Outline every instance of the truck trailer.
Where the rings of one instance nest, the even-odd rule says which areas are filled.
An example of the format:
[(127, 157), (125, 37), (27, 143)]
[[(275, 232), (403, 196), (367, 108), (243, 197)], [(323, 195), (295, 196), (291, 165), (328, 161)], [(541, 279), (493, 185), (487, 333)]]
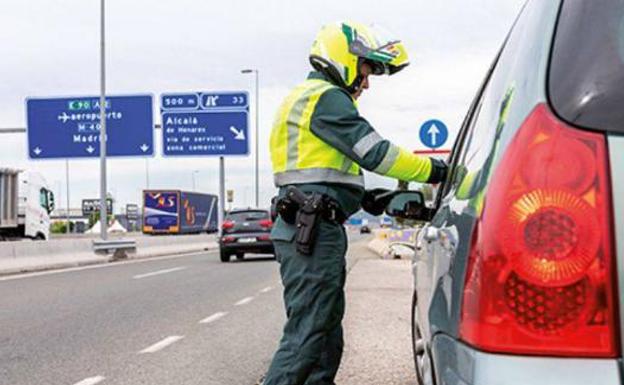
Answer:
[(0, 241), (28, 239), (39, 240), (49, 240), (50, 229), (50, 214), (54, 209), (54, 195), (47, 185), (46, 181), (40, 174), (32, 172), (26, 174), (14, 169), (0, 168)]
[(144, 190), (143, 195), (143, 234), (188, 234), (209, 233), (218, 232), (218, 197), (214, 195), (176, 190)]

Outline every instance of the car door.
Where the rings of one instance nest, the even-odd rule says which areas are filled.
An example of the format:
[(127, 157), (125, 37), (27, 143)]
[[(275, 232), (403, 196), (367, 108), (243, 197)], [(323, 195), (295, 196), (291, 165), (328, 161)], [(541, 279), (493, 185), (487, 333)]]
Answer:
[(447, 178), (438, 189), (435, 206), (439, 208), (431, 222), (425, 224), (416, 239), (416, 248), (413, 261), (413, 270), (415, 281), (415, 289), (418, 300), (417, 305), (418, 310), (417, 318), (422, 330), (424, 340), (430, 340), (431, 335), (428, 314), (436, 278), (441, 270), (448, 267), (448, 256), (450, 252), (444, 251), (456, 243), (457, 232), (443, 225), (449, 209), (448, 201), (449, 191), (456, 189), (453, 185), (457, 172), (458, 165), (465, 161), (463, 157), (466, 144), (471, 138), (471, 133), (483, 102), (482, 97), (487, 87), (489, 80), (499, 58), (498, 54), (486, 75), (474, 99), (462, 124), (448, 159), (449, 171)]
[(474, 227), (482, 211), (490, 178), (507, 145), (524, 119), (537, 102), (545, 100), (545, 83), (551, 39), (559, 6), (558, 2), (544, 2), (532, 0), (524, 7), (497, 58), (487, 74), (463, 124), (451, 154), (449, 174), (437, 197), (436, 212), (431, 222), (424, 226), (417, 240), (414, 264), (418, 305), (417, 318), (425, 341), (431, 341), (437, 332), (444, 333), (457, 338), (466, 265), (469, 257)]
[(448, 159), (449, 173), (447, 178), (438, 189), (435, 206), (439, 207), (432, 221), (424, 225), (422, 229), (417, 235), (412, 267), (414, 279), (415, 319), (418, 324), (419, 331), (426, 346), (422, 360), (418, 365), (424, 365), (421, 369), (424, 383), (433, 384), (433, 375), (431, 353), (432, 326), (429, 315), (434, 289), (441, 286), (448, 286), (449, 280), (439, 281), (443, 271), (449, 270), (452, 253), (449, 249), (457, 243), (457, 232), (451, 227), (445, 227), (446, 212), (450, 209), (442, 198), (448, 195), (448, 191), (452, 189), (454, 171), (459, 163), (462, 153), (478, 115), (482, 102), (482, 94), (486, 88), (493, 69), (498, 60), (497, 56), (478, 91), (463, 122)]

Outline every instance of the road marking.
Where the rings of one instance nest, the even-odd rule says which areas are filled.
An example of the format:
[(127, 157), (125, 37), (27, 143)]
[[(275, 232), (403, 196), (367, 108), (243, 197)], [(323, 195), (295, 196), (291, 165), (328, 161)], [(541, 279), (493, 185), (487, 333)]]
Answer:
[(73, 385), (93, 385), (97, 384), (105, 379), (105, 377), (101, 376), (97, 376), (93, 377), (87, 378)]
[(234, 306), (239, 306), (247, 304), (253, 300), (255, 298), (253, 297), (246, 297), (235, 303)]
[(188, 267), (180, 266), (182, 267), (177, 267), (168, 269), (160, 270), (152, 272), (133, 276), (133, 279), (140, 279), (165, 274), (182, 270), (186, 269)]
[(172, 344), (184, 338), (184, 336), (170, 336), (166, 338), (140, 351), (138, 354), (154, 353), (159, 351)]
[(151, 262), (165, 260), (182, 258), (191, 257), (209, 254), (216, 254), (219, 250), (210, 250), (206, 251), (202, 251), (184, 254), (164, 256), (160, 257), (146, 258), (121, 262), (97, 264), (86, 266), (75, 267), (45, 271), (27, 273), (14, 275), (0, 276), (0, 281), (6, 281), (43, 276), (51, 275), (87, 270), (116, 267), (131, 264)]
[(273, 289), (272, 285), (271, 287), (270, 285), (269, 287), (267, 287), (261, 290), (260, 293), (267, 293)]
[(201, 324), (206, 324), (211, 323), (227, 315), (229, 313), (225, 312), (218, 312), (198, 322)]

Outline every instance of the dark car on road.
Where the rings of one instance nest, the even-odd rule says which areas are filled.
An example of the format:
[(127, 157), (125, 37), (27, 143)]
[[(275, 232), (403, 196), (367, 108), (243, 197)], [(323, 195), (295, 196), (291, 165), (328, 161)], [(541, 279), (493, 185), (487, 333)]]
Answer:
[(273, 244), (270, 239), (270, 233), (273, 223), (269, 211), (257, 209), (241, 209), (228, 212), (224, 219), (222, 226), (222, 235), (219, 239), (220, 253), (220, 258), (222, 262), (229, 262), (232, 255), (235, 255), (237, 259), (242, 260), (246, 253), (263, 254), (274, 254)]
[(420, 232), (414, 246), (413, 344), (417, 377), (420, 384), (455, 385), (623, 384), (622, 353), (624, 294), (624, 0), (529, 0), (521, 11), (476, 96), (461, 127), (449, 159), (449, 176), (440, 189), (432, 212), (413, 210), (427, 215), (429, 221)]

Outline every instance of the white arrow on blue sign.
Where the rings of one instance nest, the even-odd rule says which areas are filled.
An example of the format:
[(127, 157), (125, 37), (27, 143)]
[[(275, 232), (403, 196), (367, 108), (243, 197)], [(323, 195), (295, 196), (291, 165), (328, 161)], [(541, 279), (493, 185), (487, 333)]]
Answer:
[(421, 142), (427, 147), (434, 149), (438, 148), (444, 145), (448, 138), (448, 130), (446, 126), (442, 121), (436, 119), (432, 119), (427, 121), (421, 126), (419, 134)]

